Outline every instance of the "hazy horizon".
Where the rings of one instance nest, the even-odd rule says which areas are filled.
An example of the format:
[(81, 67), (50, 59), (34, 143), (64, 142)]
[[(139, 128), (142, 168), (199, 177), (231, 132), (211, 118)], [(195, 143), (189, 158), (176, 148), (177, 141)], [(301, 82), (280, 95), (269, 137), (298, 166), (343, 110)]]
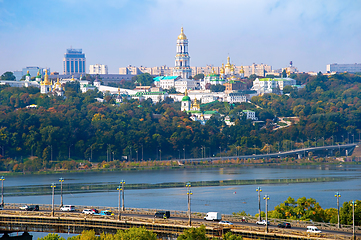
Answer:
[(343, 0), (297, 0), (293, 1), (279, 0), (226, 0), (221, 2), (212, 0), (107, 0), (100, 1), (92, 0), (55, 0), (51, 1), (37, 0), (0, 0), (0, 72), (20, 70), (27, 66), (49, 67), (52, 71), (63, 72), (62, 61), (67, 48), (81, 48), (86, 55), (86, 69), (89, 73), (89, 65), (98, 63), (108, 65), (109, 73), (118, 73), (118, 68), (130, 65), (152, 67), (164, 65), (173, 67), (176, 50), (176, 41), (182, 26), (189, 42), (190, 65), (199, 67), (209, 65), (219, 66), (227, 61), (228, 54), (232, 63), (238, 65), (267, 64), (276, 69), (288, 66), (291, 60), (300, 71), (326, 71), (326, 65), (333, 63), (360, 63), (361, 17), (360, 11), (361, 1)]

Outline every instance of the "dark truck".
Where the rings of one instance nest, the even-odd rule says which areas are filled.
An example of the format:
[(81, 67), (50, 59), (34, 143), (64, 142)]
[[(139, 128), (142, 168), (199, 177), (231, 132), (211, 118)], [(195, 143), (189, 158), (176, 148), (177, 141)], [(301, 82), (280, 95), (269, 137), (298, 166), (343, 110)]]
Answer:
[(170, 218), (170, 211), (157, 211), (154, 215), (155, 218), (161, 218), (165, 219)]

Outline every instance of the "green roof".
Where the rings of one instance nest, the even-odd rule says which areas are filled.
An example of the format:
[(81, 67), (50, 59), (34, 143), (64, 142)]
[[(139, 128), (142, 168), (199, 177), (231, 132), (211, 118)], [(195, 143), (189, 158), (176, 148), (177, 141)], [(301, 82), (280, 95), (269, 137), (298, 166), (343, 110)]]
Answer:
[(219, 112), (216, 111), (205, 111), (204, 114), (215, 114)]
[(188, 96), (184, 96), (182, 99), (182, 101), (191, 101), (190, 97)]
[(259, 79), (259, 81), (290, 81), (290, 79), (280, 78), (263, 78)]

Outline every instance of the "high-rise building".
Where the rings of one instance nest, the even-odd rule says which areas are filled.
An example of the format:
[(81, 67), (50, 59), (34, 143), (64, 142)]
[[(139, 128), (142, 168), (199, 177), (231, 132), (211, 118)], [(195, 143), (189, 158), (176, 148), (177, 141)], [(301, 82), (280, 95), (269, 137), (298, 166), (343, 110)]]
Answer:
[(361, 72), (361, 64), (356, 64), (358, 63), (352, 64), (339, 64), (335, 63), (333, 64), (328, 64), (326, 67), (326, 71), (329, 72), (347, 72), (352, 73)]
[(85, 74), (86, 72), (86, 67), (85, 69), (86, 61), (85, 55), (86, 54), (82, 53), (82, 49), (67, 49), (67, 51), (64, 55), (63, 63), (64, 73), (62, 74)]
[(181, 76), (181, 77), (186, 79), (190, 77), (192, 72), (191, 68), (190, 67), (190, 57), (188, 53), (188, 40), (186, 36), (183, 31), (183, 26), (181, 29), (181, 33), (178, 37), (177, 42), (177, 52), (175, 58), (175, 66), (173, 70), (173, 75), (176, 76)]
[(108, 69), (107, 65), (97, 64), (93, 65), (90, 65), (89, 70), (89, 74), (108, 74)]

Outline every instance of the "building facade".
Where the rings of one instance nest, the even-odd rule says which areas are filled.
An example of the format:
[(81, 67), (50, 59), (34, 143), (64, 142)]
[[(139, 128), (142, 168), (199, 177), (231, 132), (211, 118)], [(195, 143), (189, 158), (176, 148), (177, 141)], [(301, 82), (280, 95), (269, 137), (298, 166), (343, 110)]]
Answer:
[(183, 31), (183, 26), (181, 29), (181, 33), (178, 37), (177, 42), (177, 52), (175, 58), (175, 66), (173, 70), (173, 75), (175, 76), (179, 76), (182, 78), (188, 79), (191, 75), (192, 71), (190, 67), (190, 57), (188, 51), (188, 40), (186, 36)]
[(86, 54), (82, 53), (82, 49), (67, 49), (67, 51), (64, 55), (63, 62), (64, 75), (71, 74), (85, 74), (86, 72), (86, 60), (85, 55)]
[(89, 68), (89, 74), (108, 74), (108, 69), (107, 65), (97, 64), (93, 65), (90, 65)]
[(326, 71), (329, 72), (347, 72), (352, 73), (361, 72), (361, 64), (356, 64), (358, 63), (352, 64), (339, 64), (335, 63), (333, 64), (328, 64), (326, 67)]

